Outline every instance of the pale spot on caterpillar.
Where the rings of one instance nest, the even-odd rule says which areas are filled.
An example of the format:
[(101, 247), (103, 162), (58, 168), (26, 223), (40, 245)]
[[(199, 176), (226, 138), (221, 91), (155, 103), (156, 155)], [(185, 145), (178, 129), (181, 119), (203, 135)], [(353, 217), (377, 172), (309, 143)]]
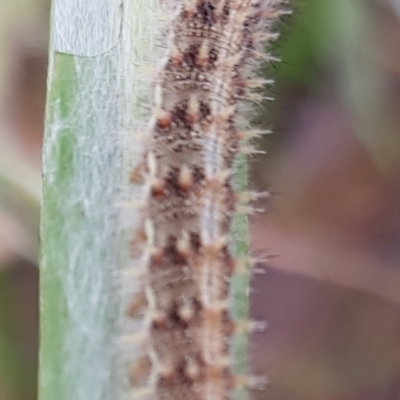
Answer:
[(209, 42), (208, 40), (204, 40), (199, 49), (198, 53), (196, 57), (196, 61), (199, 66), (199, 67), (203, 68), (207, 66), (210, 57), (209, 53), (210, 51), (209, 46)]
[(183, 165), (180, 169), (179, 173), (178, 182), (179, 185), (182, 190), (187, 191), (191, 189), (194, 184), (194, 179), (192, 171), (185, 165)]
[(190, 381), (195, 381), (200, 378), (202, 372), (201, 370), (201, 366), (195, 360), (191, 358), (187, 358), (184, 368), (184, 373), (188, 379), (192, 380)]
[(195, 315), (195, 310), (193, 306), (189, 304), (185, 304), (178, 308), (178, 310), (177, 313), (182, 322), (186, 323), (187, 325), (190, 321), (191, 322)]
[(184, 259), (188, 259), (190, 256), (192, 251), (189, 234), (187, 232), (183, 232), (182, 236), (178, 240), (176, 245), (176, 249), (180, 256)]
[(197, 122), (200, 116), (200, 104), (195, 94), (191, 94), (193, 95), (190, 95), (187, 107), (187, 112), (186, 110), (187, 116), (187, 120), (191, 123)]

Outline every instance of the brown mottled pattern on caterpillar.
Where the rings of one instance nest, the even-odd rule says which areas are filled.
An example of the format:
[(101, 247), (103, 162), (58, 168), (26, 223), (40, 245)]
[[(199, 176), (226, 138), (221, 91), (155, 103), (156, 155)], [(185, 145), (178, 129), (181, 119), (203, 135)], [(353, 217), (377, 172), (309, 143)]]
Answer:
[(231, 371), (229, 340), (238, 323), (231, 320), (228, 307), (229, 281), (237, 263), (229, 251), (231, 217), (236, 209), (240, 196), (232, 189), (231, 178), (234, 158), (241, 151), (250, 151), (243, 143), (255, 134), (246, 131), (245, 119), (241, 115), (241, 101), (258, 100), (259, 93), (253, 93), (254, 88), (262, 87), (265, 81), (254, 77), (258, 63), (268, 58), (264, 51), (264, 42), (274, 40), (277, 35), (271, 31), (274, 22), (286, 11), (282, 7), (283, 0), (180, 0), (172, 6), (165, 5), (173, 14), (166, 37), (167, 54), (155, 84), (155, 108), (145, 160), (140, 171), (133, 174), (135, 180), (140, 173), (145, 174), (146, 204), (143, 220), (143, 234), (138, 236), (138, 241), (143, 240), (143, 246), (135, 246), (136, 250), (142, 252), (147, 272), (144, 294), (133, 299), (129, 314), (134, 315), (142, 304), (146, 303), (148, 335), (148, 356), (138, 361), (131, 372), (133, 382), (147, 381), (150, 398), (160, 400), (222, 400), (228, 398), (232, 388), (244, 380), (234, 376)]

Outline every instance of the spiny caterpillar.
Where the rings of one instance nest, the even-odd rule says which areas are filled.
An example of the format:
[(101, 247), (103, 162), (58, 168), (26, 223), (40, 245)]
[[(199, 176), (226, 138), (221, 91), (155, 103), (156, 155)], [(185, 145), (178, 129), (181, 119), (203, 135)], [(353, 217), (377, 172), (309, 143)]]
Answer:
[(144, 387), (135, 395), (157, 400), (222, 400), (230, 398), (230, 391), (238, 386), (249, 386), (253, 378), (235, 376), (230, 358), (231, 337), (237, 332), (252, 328), (254, 324), (247, 321), (234, 321), (229, 314), (229, 293), (231, 276), (243, 270), (243, 262), (234, 258), (230, 249), (232, 215), (247, 201), (254, 197), (251, 193), (236, 193), (232, 185), (233, 163), (238, 154), (250, 154), (255, 150), (246, 143), (260, 133), (248, 130), (248, 124), (243, 116), (243, 102), (262, 100), (261, 94), (255, 90), (270, 82), (254, 77), (260, 62), (273, 59), (264, 51), (264, 45), (276, 39), (277, 35), (272, 29), (276, 21), (288, 11), (283, 8), (285, 0), (178, 0), (172, 5), (164, 4), (171, 15), (166, 34), (167, 53), (155, 83), (155, 104), (144, 161), (132, 174), (132, 183), (143, 182), (145, 203), (142, 218), (142, 228), (136, 234), (132, 248), (140, 269), (144, 270), (142, 290), (131, 302), (128, 313), (133, 318), (145, 313), (145, 355), (131, 367), (130, 376), (133, 385)]

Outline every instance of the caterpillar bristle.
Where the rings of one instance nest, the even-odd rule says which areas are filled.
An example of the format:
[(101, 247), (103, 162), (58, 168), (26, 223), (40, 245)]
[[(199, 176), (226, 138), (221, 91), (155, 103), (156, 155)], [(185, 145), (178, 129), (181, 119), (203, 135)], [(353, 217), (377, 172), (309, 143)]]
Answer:
[(152, 194), (157, 197), (158, 196), (162, 196), (164, 193), (166, 186), (166, 182), (164, 179), (160, 178), (152, 178), (149, 183), (151, 188)]
[(257, 139), (263, 136), (264, 135), (268, 135), (272, 133), (272, 131), (268, 129), (267, 130), (261, 131), (257, 130), (247, 131), (243, 131), (239, 132), (239, 140), (247, 141), (248, 140)]
[(241, 375), (235, 375), (232, 380), (232, 388), (239, 389), (260, 390), (264, 390), (268, 382), (268, 381), (265, 377), (261, 376)]
[(151, 372), (152, 366), (150, 358), (146, 355), (144, 355), (131, 364), (129, 368), (129, 380), (132, 386), (137, 386), (148, 378)]
[(122, 346), (122, 344), (127, 344), (144, 345), (144, 344), (146, 341), (146, 336), (144, 333), (140, 332), (140, 333), (131, 334), (127, 335), (123, 335), (123, 336), (119, 338), (119, 342)]
[(145, 173), (144, 175), (145, 168), (144, 163), (140, 163), (132, 172), (130, 175), (130, 183), (133, 184), (140, 185), (144, 183), (145, 179)]
[(139, 279), (145, 277), (146, 275), (142, 267), (136, 266), (132, 267), (130, 267), (118, 272), (116, 275), (118, 279), (122, 279), (131, 278)]
[(247, 155), (251, 155), (260, 154), (265, 155), (266, 153), (266, 151), (262, 150), (260, 150), (252, 146), (245, 144), (247, 145), (244, 145), (240, 146), (239, 151), (242, 154)]
[(131, 301), (128, 308), (125, 314), (131, 318), (135, 318), (139, 316), (139, 315), (143, 313), (147, 305), (147, 300), (145, 295), (143, 291), (141, 291), (135, 295)]
[(266, 191), (262, 192), (250, 191), (245, 191), (241, 192), (237, 192), (236, 195), (236, 200), (238, 203), (242, 203), (246, 204), (261, 199), (270, 198), (271, 196), (270, 192)]
[(146, 387), (141, 388), (137, 389), (134, 390), (131, 395), (131, 400), (149, 400), (153, 398), (155, 393), (154, 389), (146, 386)]
[(118, 204), (117, 203), (117, 207), (131, 209), (135, 209), (140, 210), (144, 208), (145, 207), (145, 203), (142, 200), (138, 199), (131, 199), (130, 201), (122, 202)]
[(242, 335), (246, 335), (246, 336), (253, 333), (263, 333), (269, 325), (264, 321), (245, 320), (243, 321), (235, 321), (234, 324), (234, 333), (237, 334)]
[(233, 273), (238, 275), (249, 274), (249, 273), (254, 274), (263, 274), (265, 271), (261, 268), (256, 267), (260, 264), (260, 260), (256, 258), (250, 257), (239, 257), (234, 259), (233, 260), (232, 269)]

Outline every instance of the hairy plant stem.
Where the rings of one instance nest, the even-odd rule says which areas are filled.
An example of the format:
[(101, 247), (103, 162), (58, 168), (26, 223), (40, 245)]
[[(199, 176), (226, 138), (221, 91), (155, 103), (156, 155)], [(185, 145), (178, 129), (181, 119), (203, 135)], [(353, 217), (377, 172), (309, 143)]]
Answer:
[[(141, 82), (136, 70), (138, 64), (146, 61), (154, 45), (151, 33), (154, 26), (151, 7), (156, 6), (156, 1), (136, 0), (126, 3), (118, 21), (119, 36), (117, 42), (104, 51), (89, 57), (84, 54), (74, 54), (74, 37), (64, 44), (73, 54), (60, 53), (54, 39), (62, 30), (86, 13), (88, 22), (96, 24), (91, 14), (100, 2), (94, 0), (79, 2), (61, 0), (53, 2), (52, 17), (52, 37), (49, 56), (47, 110), (43, 157), (43, 196), (41, 214), (40, 341), (40, 369), (39, 400), (115, 400), (118, 389), (114, 379), (117, 322), (116, 313), (119, 294), (115, 289), (114, 274), (121, 261), (120, 225), (118, 221), (120, 192), (125, 172), (122, 157), (121, 137), (139, 115), (138, 105)], [(102, 43), (97, 43), (96, 26), (90, 31), (88, 26), (91, 36), (77, 38), (85, 42), (82, 49), (103, 49)], [(108, 13), (103, 19), (116, 24)], [(56, 8), (59, 14), (61, 21), (55, 18)]]

